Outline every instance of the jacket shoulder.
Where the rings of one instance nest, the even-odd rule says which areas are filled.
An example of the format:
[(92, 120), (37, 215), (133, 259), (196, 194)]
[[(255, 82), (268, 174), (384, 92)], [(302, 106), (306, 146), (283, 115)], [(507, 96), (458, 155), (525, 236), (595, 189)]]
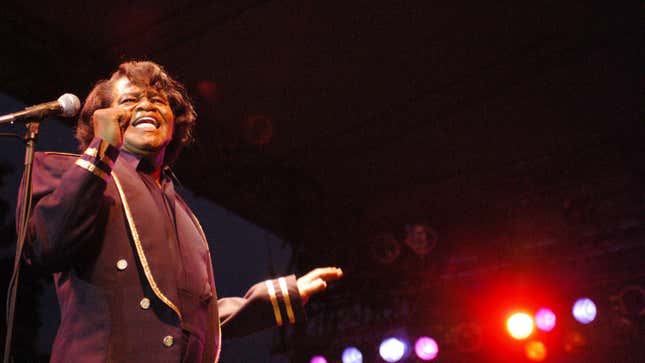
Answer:
[(46, 152), (36, 152), (34, 158), (34, 171), (36, 175), (41, 173), (53, 177), (58, 178), (67, 170), (72, 166), (81, 155), (79, 154), (65, 153), (44, 151)]
[(61, 159), (68, 158), (77, 158), (81, 156), (81, 154), (73, 153), (60, 152), (50, 151), (46, 151), (42, 152), (38, 152), (35, 154), (40, 154), (44, 156), (42, 157), (63, 158)]
[(45, 161), (49, 163), (54, 163), (58, 162), (60, 163), (73, 162), (81, 156), (81, 154), (68, 153), (62, 152), (46, 151), (41, 152), (35, 152), (35, 159), (39, 161)]

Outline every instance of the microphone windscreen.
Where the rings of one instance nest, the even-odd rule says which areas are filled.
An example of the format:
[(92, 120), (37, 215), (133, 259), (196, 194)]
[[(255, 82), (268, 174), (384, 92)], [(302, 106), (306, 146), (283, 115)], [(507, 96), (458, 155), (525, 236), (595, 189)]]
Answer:
[(76, 115), (79, 111), (81, 107), (81, 103), (79, 99), (76, 95), (70, 93), (66, 93), (61, 96), (57, 100), (61, 107), (61, 115), (65, 117), (71, 117)]

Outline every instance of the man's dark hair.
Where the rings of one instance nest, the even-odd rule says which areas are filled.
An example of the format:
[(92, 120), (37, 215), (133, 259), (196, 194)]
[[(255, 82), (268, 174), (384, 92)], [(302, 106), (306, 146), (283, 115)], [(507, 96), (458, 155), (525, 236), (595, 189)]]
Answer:
[(79, 149), (84, 151), (94, 136), (94, 132), (91, 120), (94, 112), (99, 109), (111, 107), (113, 99), (113, 84), (118, 80), (125, 77), (132, 83), (138, 86), (151, 86), (166, 93), (175, 118), (175, 123), (173, 137), (166, 149), (164, 164), (169, 165), (175, 161), (182, 149), (193, 141), (193, 131), (196, 121), (196, 113), (183, 85), (170, 77), (160, 65), (149, 61), (129, 61), (121, 64), (109, 79), (104, 79), (97, 82), (85, 101), (77, 123), (76, 138), (79, 142)]

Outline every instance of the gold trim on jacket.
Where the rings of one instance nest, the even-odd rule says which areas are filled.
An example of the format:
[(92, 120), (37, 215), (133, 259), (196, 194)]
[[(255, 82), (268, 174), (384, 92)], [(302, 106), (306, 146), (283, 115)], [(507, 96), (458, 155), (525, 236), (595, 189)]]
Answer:
[(181, 313), (177, 306), (168, 298), (162, 292), (157, 285), (145, 255), (142, 245), (133, 217), (122, 186), (115, 172), (112, 170), (112, 177), (114, 181), (121, 199), (130, 231), (134, 240), (136, 250), (147, 280), (156, 296), (176, 313), (181, 320), (182, 316)]

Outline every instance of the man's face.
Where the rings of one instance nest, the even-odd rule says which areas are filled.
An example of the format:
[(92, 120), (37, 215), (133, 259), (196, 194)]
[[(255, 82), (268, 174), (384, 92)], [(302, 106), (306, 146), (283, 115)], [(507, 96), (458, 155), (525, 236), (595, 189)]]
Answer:
[(174, 128), (174, 116), (165, 92), (156, 89), (151, 86), (139, 86), (132, 83), (125, 76), (114, 83), (114, 96), (112, 107), (118, 107), (131, 111), (130, 123), (125, 130), (122, 148), (131, 153), (146, 157), (151, 157), (163, 156), (163, 152), (172, 139)]

